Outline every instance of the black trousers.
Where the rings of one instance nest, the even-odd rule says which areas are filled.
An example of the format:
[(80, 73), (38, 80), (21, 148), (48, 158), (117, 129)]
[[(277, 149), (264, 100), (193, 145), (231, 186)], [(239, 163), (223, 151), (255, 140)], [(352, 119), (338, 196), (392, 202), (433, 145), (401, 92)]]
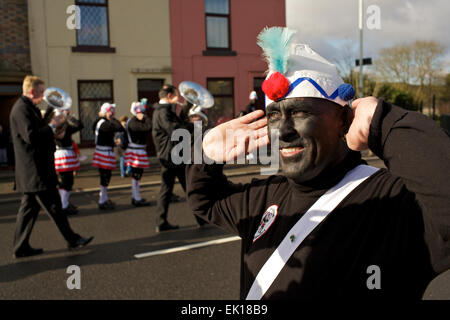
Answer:
[(111, 179), (112, 171), (112, 170), (105, 169), (99, 168), (100, 178), (100, 185), (106, 187), (108, 187)]
[(43, 209), (50, 217), (56, 225), (64, 238), (69, 243), (73, 243), (81, 237), (78, 234), (74, 233), (70, 226), (66, 215), (61, 212), (61, 202), (58, 191), (55, 187), (54, 189), (35, 193), (24, 193), (22, 197), (16, 220), (16, 228), (14, 238), (14, 253), (17, 253), (30, 247), (29, 243), (29, 239), (40, 209)]
[[(158, 200), (157, 201), (156, 211), (157, 215), (156, 225), (158, 226), (163, 224), (167, 222), (167, 218), (169, 205), (172, 197), (175, 178), (177, 178), (184, 191), (186, 191), (185, 165), (180, 165), (173, 168), (168, 168), (162, 165), (161, 166), (161, 187)], [(201, 219), (195, 216), (196, 220), (199, 225), (203, 225), (205, 222)]]
[(65, 171), (67, 172), (62, 172), (58, 173), (59, 187), (67, 191), (71, 191), (74, 183), (74, 178), (73, 171)]
[(133, 178), (138, 181), (140, 181), (142, 177), (143, 173), (144, 170), (142, 168), (132, 167), (131, 166), (131, 171), (132, 175), (131, 173), (132, 178)]

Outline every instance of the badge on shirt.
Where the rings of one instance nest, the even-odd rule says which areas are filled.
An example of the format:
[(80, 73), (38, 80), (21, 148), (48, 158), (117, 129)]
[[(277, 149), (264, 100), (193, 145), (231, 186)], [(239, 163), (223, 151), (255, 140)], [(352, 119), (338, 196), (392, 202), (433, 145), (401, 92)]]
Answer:
[(271, 206), (267, 208), (263, 215), (261, 219), (260, 224), (254, 236), (253, 242), (254, 242), (264, 234), (270, 227), (275, 220), (278, 212), (278, 206), (276, 205), (271, 205)]

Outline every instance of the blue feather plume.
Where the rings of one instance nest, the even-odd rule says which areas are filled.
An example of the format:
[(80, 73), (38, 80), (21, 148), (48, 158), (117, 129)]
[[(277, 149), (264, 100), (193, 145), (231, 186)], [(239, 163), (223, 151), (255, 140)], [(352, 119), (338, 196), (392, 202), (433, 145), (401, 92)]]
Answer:
[(283, 74), (287, 71), (287, 65), (290, 52), (290, 43), (296, 31), (281, 27), (273, 27), (269, 28), (265, 27), (260, 33), (257, 38), (257, 44), (261, 47), (263, 51), (263, 55), (267, 62), (269, 66), (269, 70), (273, 71), (277, 71)]

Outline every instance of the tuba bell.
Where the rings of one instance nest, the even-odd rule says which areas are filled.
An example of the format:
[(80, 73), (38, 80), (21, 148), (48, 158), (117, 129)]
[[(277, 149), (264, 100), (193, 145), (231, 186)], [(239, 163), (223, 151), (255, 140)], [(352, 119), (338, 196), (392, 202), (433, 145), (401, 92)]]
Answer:
[[(59, 88), (53, 87), (49, 87), (44, 91), (43, 98), (48, 106), (47, 111), (44, 116), (44, 120), (45, 118), (48, 123), (53, 117), (63, 117), (67, 120), (66, 112), (63, 111), (69, 111), (72, 105), (72, 100), (69, 94), (63, 90)], [(60, 133), (67, 128), (67, 122), (65, 121), (54, 130), (56, 135)]]
[(181, 95), (188, 103), (188, 108), (187, 117), (198, 116), (202, 119), (203, 125), (205, 128), (208, 123), (208, 119), (207, 115), (202, 110), (213, 107), (214, 103), (214, 99), (209, 91), (199, 84), (194, 82), (188, 81), (184, 81), (180, 83), (178, 88)]
[(59, 88), (53, 87), (48, 87), (44, 92), (44, 99), (49, 106), (60, 110), (68, 110), (71, 108), (72, 104), (72, 100), (69, 94), (63, 90)]

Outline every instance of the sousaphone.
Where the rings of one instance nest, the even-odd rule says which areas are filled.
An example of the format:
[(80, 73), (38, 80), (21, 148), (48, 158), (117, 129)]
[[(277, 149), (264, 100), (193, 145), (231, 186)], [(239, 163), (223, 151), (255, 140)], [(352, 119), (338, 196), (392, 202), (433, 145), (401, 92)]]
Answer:
[(196, 115), (202, 118), (205, 127), (208, 123), (208, 118), (206, 114), (201, 110), (208, 109), (214, 106), (214, 99), (209, 91), (199, 84), (194, 82), (188, 81), (184, 81), (180, 83), (178, 88), (181, 95), (186, 101), (192, 105), (189, 109), (188, 113), (188, 117)]
[(50, 106), (57, 109), (61, 110), (67, 110), (71, 108), (72, 104), (72, 100), (69, 94), (63, 90), (59, 88), (53, 87), (48, 87), (44, 92), (44, 99), (47, 103)]
[[(72, 100), (69, 94), (63, 90), (59, 88), (53, 87), (48, 87), (44, 92), (43, 96), (44, 101), (48, 104), (49, 107), (53, 108), (53, 110), (47, 109), (52, 111), (49, 115), (47, 112), (45, 118), (50, 119), (54, 117), (64, 115), (63, 111), (66, 111), (70, 109), (72, 105)], [(64, 130), (67, 126), (66, 120), (64, 123), (56, 128), (55, 133), (57, 134)]]

